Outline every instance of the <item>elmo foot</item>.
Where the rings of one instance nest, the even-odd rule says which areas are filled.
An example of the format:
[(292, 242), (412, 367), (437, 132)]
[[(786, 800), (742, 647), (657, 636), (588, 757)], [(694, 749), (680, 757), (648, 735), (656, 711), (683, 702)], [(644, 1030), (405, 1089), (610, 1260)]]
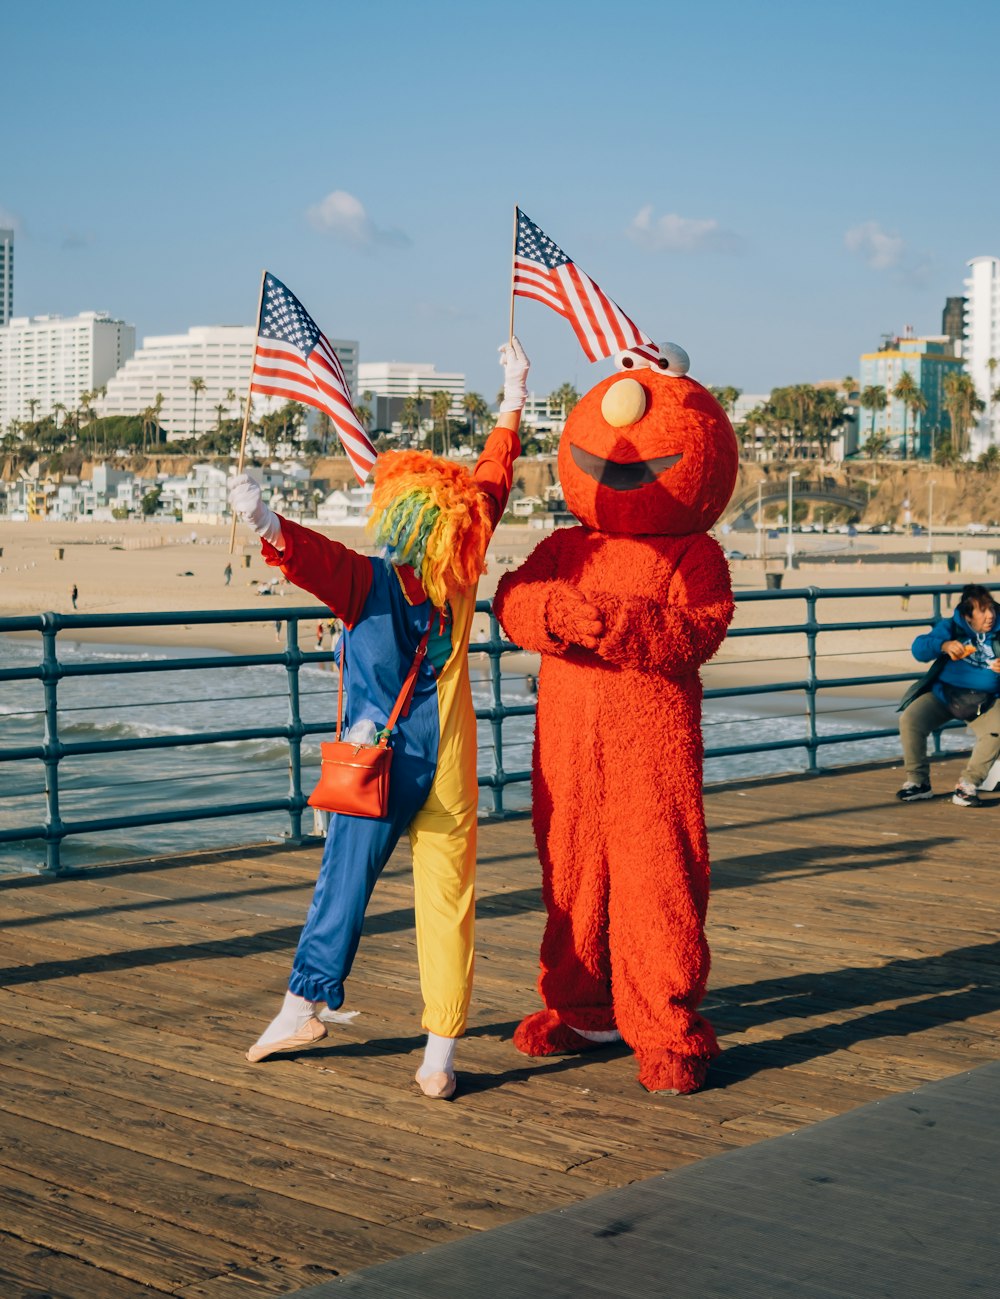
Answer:
[(665, 1051), (640, 1058), (639, 1082), (649, 1092), (672, 1092), (686, 1094), (699, 1090), (705, 1082), (710, 1061), (705, 1057), (682, 1056), (670, 1051)]
[(513, 1041), (516, 1048), (526, 1055), (535, 1056), (582, 1052), (598, 1049), (608, 1044), (589, 1041), (562, 1022), (555, 1011), (543, 1010), (526, 1017), (514, 1032)]

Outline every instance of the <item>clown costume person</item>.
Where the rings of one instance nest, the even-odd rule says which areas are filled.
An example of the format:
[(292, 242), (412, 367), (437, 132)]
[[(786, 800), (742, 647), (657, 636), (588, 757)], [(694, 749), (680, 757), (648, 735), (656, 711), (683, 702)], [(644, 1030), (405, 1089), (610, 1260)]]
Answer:
[(344, 625), (345, 728), (366, 718), (383, 728), (422, 641), (428, 639), (407, 714), (395, 725), (388, 813), (381, 819), (332, 814), (316, 890), (299, 941), (283, 1007), (246, 1056), (250, 1063), (320, 1042), (341, 1005), (371, 892), (402, 832), (408, 831), (412, 848), (417, 946), (427, 1045), (416, 1080), (427, 1097), (446, 1099), (455, 1094), (454, 1042), (465, 1030), (472, 985), (477, 802), (476, 727), (468, 669), (468, 651), (479, 576), (490, 537), (505, 508), (520, 447), (517, 437), (529, 363), (517, 339), (500, 349), (506, 382), (498, 420), (473, 471), (420, 451), (389, 452), (376, 461), (371, 526), (385, 554), (373, 559), (272, 512), (247, 474), (234, 479), (229, 497), (234, 509), (261, 537), (264, 558), (295, 584), (323, 601)]

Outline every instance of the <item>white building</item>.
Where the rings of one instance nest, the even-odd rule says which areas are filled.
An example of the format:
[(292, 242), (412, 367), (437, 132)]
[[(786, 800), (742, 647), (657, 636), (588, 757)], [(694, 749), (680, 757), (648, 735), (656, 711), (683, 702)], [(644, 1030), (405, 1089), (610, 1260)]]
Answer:
[(135, 351), (135, 328), (104, 313), (86, 312), (74, 317), (47, 316), (11, 318), (8, 324), (0, 328), (0, 431), (5, 431), (12, 420), (40, 419), (52, 413), (57, 404), (75, 411), (82, 394), (106, 385)]
[[(962, 352), (967, 371), (973, 380), (978, 396), (987, 404), (972, 437), (971, 454), (977, 455), (1000, 440), (1000, 402), (992, 402), (992, 393), (1000, 384), (1000, 257), (980, 256), (968, 261), (969, 275), (964, 282), (966, 297), (965, 328)], [(991, 359), (995, 362), (991, 370)]]
[[(138, 351), (107, 386), (107, 395), (95, 406), (100, 415), (137, 415), (155, 405), (159, 394), (163, 398), (159, 422), (173, 440), (201, 435), (215, 427), (219, 419), (241, 419), (251, 372), (256, 331), (253, 326), (202, 326), (189, 329), (186, 335), (147, 336)], [(353, 393), (357, 387), (358, 347), (356, 340), (329, 340), (341, 362)], [(267, 413), (283, 404), (283, 399), (255, 395), (253, 409), (256, 416)], [(194, 379), (202, 380), (205, 388), (196, 395), (190, 383)]]
[(356, 401), (367, 401), (365, 393), (372, 393), (372, 427), (387, 428), (399, 421), (402, 404), (407, 398), (422, 395), (421, 420), (428, 423), (431, 418), (430, 396), (437, 391), (447, 391), (451, 397), (449, 419), (464, 420), (465, 375), (460, 373), (438, 373), (432, 364), (388, 362), (371, 362), (358, 365), (358, 385)]
[(0, 327), (7, 325), (13, 314), (14, 233), (12, 229), (0, 228)]
[(370, 515), (373, 485), (367, 484), (363, 486), (333, 490), (318, 506), (316, 515), (318, 523), (325, 526), (362, 526), (366, 524)]

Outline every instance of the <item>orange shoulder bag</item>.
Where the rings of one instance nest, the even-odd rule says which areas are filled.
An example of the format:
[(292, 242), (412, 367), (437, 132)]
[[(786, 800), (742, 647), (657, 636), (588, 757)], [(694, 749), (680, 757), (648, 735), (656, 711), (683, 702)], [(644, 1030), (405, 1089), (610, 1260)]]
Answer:
[(337, 735), (334, 742), (321, 742), (321, 771), (319, 780), (307, 803), (317, 809), (349, 815), (383, 819), (387, 811), (392, 750), (390, 746), (391, 733), (400, 715), (405, 716), (427, 646), (429, 628), (418, 646), (414, 659), (380, 739), (377, 744), (359, 744), (341, 740), (343, 704), (344, 647), (342, 639), (339, 666)]

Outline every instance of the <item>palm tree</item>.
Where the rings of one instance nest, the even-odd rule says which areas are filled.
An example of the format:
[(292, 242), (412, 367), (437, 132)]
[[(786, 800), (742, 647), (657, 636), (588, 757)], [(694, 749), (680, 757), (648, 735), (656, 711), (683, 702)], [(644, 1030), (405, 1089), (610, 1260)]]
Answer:
[(737, 400), (741, 394), (741, 390), (731, 386), (725, 386), (723, 387), (711, 387), (709, 390), (723, 408), (728, 417), (732, 417), (733, 409)]
[(550, 407), (557, 407), (561, 409), (563, 421), (567, 418), (575, 406), (580, 400), (580, 394), (572, 384), (565, 382), (548, 397), (548, 403)]
[(985, 403), (978, 397), (971, 376), (963, 372), (948, 374), (943, 382), (945, 408), (948, 412), (951, 425), (951, 445), (954, 458), (962, 458), (967, 448), (967, 431), (975, 416), (985, 408)]
[(199, 377), (194, 377), (189, 380), (193, 395), (193, 408), (191, 430), (191, 438), (196, 440), (197, 434), (197, 404), (199, 394), (205, 390), (205, 381)]
[(417, 429), (418, 435), (422, 422), (422, 409), (426, 400), (426, 396), (422, 388), (418, 385), (414, 398), (417, 420)]
[(862, 407), (871, 411), (871, 425), (869, 439), (874, 438), (876, 416), (877, 412), (884, 410), (887, 403), (886, 389), (880, 385), (870, 385), (863, 390), (860, 395), (860, 403)]
[(857, 382), (853, 376), (847, 374), (841, 382), (841, 388), (846, 399), (850, 400), (853, 392), (856, 391)]
[(992, 406), (995, 383), (995, 372), (1000, 362), (996, 357), (990, 356), (986, 363), (989, 374), (988, 390), (987, 425), (988, 423), (990, 441), (992, 442)]
[(451, 404), (451, 394), (444, 390), (438, 390), (431, 394), (430, 404), (432, 418), (436, 423), (440, 423), (442, 455), (448, 455), (450, 451), (450, 439), (448, 427), (448, 414)]
[(403, 400), (400, 416), (400, 421), (403, 432), (409, 434), (408, 445), (412, 445), (420, 423), (419, 414), (415, 397), (410, 395)]
[(927, 409), (928, 399), (922, 390), (916, 387), (906, 403), (913, 418), (912, 442), (914, 459), (919, 456), (919, 445), (918, 438), (920, 432), (918, 422), (919, 416)]
[(467, 392), (463, 398), (463, 408), (468, 416), (471, 442), (475, 445), (478, 431), (478, 421), (488, 416), (489, 410), (485, 397), (476, 392)]
[(918, 390), (913, 375), (904, 370), (892, 391), (892, 397), (902, 403), (903, 415), (902, 446), (902, 456), (904, 460), (908, 459), (907, 432), (907, 416), (909, 412), (909, 404), (913, 393)]

